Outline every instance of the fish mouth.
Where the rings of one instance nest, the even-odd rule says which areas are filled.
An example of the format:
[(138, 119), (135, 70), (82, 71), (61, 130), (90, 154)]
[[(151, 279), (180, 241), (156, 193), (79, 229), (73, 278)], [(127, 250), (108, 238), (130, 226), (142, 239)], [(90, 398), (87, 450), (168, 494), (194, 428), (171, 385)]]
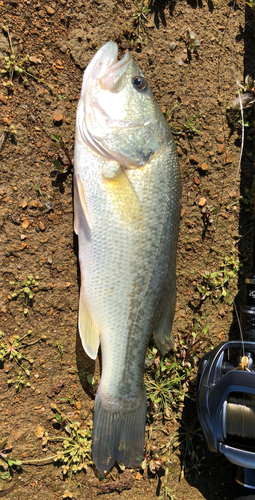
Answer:
[[(122, 84), (125, 79), (125, 77), (131, 58), (129, 51), (127, 51), (122, 59), (120, 60), (117, 59), (118, 52), (117, 43), (116, 46), (116, 55), (115, 60), (101, 78), (99, 79), (100, 85), (103, 89), (113, 92), (117, 92), (121, 88)], [(115, 51), (115, 46), (114, 49)]]
[(90, 86), (92, 82), (97, 82), (102, 89), (113, 92), (117, 92), (120, 88), (122, 83), (125, 79), (125, 74), (132, 59), (130, 53), (127, 51), (122, 59), (118, 61), (118, 47), (115, 42), (109, 41), (102, 47), (98, 51), (87, 68), (84, 74), (83, 84), (84, 90), (88, 83)]

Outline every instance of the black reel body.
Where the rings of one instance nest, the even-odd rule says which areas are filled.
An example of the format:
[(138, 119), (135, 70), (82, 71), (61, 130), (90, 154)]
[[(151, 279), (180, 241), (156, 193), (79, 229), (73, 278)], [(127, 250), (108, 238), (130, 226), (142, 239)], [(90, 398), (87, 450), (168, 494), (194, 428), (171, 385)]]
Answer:
[(230, 341), (221, 344), (202, 358), (199, 367), (197, 385), (197, 403), (198, 413), (202, 428), (206, 438), (209, 449), (214, 452), (221, 452), (234, 464), (238, 467), (237, 481), (247, 487), (255, 489), (255, 341)]

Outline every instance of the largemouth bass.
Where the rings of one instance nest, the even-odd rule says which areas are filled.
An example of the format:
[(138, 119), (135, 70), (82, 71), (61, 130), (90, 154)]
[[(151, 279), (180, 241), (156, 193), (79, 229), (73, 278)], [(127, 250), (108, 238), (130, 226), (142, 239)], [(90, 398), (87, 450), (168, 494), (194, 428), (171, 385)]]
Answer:
[(141, 462), (143, 454), (146, 414), (146, 394), (143, 378), (146, 350), (152, 331), (156, 344), (163, 355), (172, 347), (171, 327), (175, 309), (176, 291), (176, 252), (180, 212), (180, 175), (175, 145), (168, 125), (151, 92), (148, 82), (128, 51), (121, 60), (117, 60), (118, 50), (116, 43), (108, 41), (96, 54), (84, 72), (81, 94), (77, 110), (74, 167), (74, 227), (79, 239), (79, 258), (81, 274), (81, 282), (78, 325), (82, 343), (87, 354), (94, 360), (101, 343), (102, 369), (100, 384), (95, 398), (92, 454), (95, 465), (101, 474), (109, 470), (117, 460), (128, 466), (136, 467)]

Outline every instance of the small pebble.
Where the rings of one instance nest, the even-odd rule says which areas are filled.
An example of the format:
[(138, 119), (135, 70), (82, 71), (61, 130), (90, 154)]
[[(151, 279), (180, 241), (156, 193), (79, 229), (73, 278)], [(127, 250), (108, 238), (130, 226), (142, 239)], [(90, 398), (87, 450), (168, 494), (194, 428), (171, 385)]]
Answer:
[(55, 11), (52, 7), (46, 6), (45, 7), (46, 12), (50, 15), (52, 15), (56, 12)]
[(3, 102), (1, 103), (6, 105), (7, 103), (7, 101), (4, 95), (0, 93), (0, 101)]
[(52, 202), (48, 200), (44, 201), (44, 204), (48, 211), (53, 210), (54, 207)]
[(20, 224), (20, 218), (18, 214), (12, 214), (11, 219), (12, 217), (12, 221), (16, 224)]
[(193, 155), (192, 154), (189, 158), (190, 162), (197, 164), (199, 163), (199, 162), (198, 158)]
[(22, 227), (25, 229), (27, 229), (29, 227), (30, 223), (28, 220), (24, 220), (22, 223)]
[(225, 310), (222, 308), (221, 308), (218, 314), (220, 315), (218, 316), (224, 317), (225, 315)]
[(206, 198), (200, 198), (199, 202), (198, 203), (199, 206), (202, 207), (204, 206), (206, 202)]
[(202, 163), (200, 168), (201, 168), (202, 171), (207, 171), (208, 170), (208, 166), (207, 163)]
[(63, 120), (63, 115), (60, 111), (56, 111), (53, 115), (53, 121), (57, 124), (61, 124), (61, 123)]
[(38, 206), (38, 200), (35, 200), (29, 203), (29, 208), (32, 209), (36, 209)]
[(169, 46), (169, 49), (172, 51), (174, 51), (178, 44), (179, 43), (174, 42), (171, 42)]
[(233, 162), (232, 153), (231, 155), (230, 151), (226, 151), (225, 155), (224, 153), (223, 163), (224, 165), (229, 164)]
[(35, 56), (30, 56), (30, 61), (35, 64), (36, 64), (41, 61)]
[(21, 234), (20, 238), (23, 242), (24, 239), (26, 239), (26, 235), (22, 234)]
[(234, 198), (236, 196), (236, 192), (234, 191), (235, 192), (231, 191), (233, 192), (229, 193), (230, 198)]

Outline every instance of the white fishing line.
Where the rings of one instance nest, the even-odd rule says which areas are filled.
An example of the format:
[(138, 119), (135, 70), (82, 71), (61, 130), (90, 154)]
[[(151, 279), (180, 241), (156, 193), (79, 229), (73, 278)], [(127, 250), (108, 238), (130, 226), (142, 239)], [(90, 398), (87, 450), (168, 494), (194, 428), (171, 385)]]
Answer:
[(231, 20), (231, 52), (233, 71), (236, 85), (237, 89), (240, 107), (241, 117), (241, 125), (242, 129), (241, 144), (241, 148), (239, 162), (238, 166), (235, 180), (231, 196), (235, 195), (234, 194), (238, 178), (240, 172), (243, 153), (244, 147), (244, 121), (243, 108), (240, 90), (239, 91), (239, 86), (237, 78), (235, 65), (234, 61), (233, 44), (233, 19), (236, 2), (236, 0), (233, 1), (233, 6)]
[[(236, 69), (234, 61), (233, 42), (233, 20), (236, 3), (236, 0), (233, 0), (233, 5), (231, 19), (231, 50), (232, 64), (235, 81), (237, 89), (240, 107), (241, 119), (241, 148), (240, 153), (239, 162), (234, 183), (231, 195), (233, 198), (235, 191), (237, 182), (241, 168), (241, 165), (244, 147), (244, 123), (243, 106), (237, 78)], [(230, 288), (230, 292), (233, 300), (234, 309), (236, 314), (242, 343), (243, 355), (245, 355), (244, 348), (244, 341), (243, 336), (242, 329), (235, 301), (231, 290)]]
[(237, 398), (232, 397), (229, 402), (224, 402), (224, 432), (225, 436), (228, 434), (232, 436), (237, 436), (243, 438), (250, 438), (255, 439), (255, 404), (254, 400), (243, 397)]

